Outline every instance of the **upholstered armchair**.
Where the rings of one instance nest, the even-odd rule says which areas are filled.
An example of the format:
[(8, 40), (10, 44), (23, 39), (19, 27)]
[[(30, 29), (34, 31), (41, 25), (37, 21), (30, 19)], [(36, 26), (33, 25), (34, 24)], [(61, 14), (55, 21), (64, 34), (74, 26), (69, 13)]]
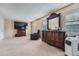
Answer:
[(30, 35), (31, 40), (38, 40), (40, 37), (40, 30), (38, 30), (37, 33), (34, 33)]

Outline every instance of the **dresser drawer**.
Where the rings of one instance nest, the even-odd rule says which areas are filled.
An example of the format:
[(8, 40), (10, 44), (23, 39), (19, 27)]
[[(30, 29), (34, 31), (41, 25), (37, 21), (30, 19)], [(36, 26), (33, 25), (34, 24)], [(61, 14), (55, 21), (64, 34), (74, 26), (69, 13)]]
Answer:
[(58, 47), (62, 49), (64, 49), (64, 44), (65, 36), (65, 32), (60, 32), (56, 31), (58, 32), (54, 31), (56, 32), (52, 31), (46, 31), (46, 33), (44, 33), (44, 36), (42, 40), (44, 39), (46, 43), (50, 44), (50, 45)]

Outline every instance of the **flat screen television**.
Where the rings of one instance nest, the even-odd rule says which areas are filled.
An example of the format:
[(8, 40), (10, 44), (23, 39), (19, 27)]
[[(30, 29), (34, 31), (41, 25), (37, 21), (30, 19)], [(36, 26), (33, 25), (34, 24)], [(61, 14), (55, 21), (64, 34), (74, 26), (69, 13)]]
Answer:
[(15, 20), (14, 25), (15, 30), (16, 29), (20, 29), (25, 30), (28, 24), (23, 22), (16, 22)]

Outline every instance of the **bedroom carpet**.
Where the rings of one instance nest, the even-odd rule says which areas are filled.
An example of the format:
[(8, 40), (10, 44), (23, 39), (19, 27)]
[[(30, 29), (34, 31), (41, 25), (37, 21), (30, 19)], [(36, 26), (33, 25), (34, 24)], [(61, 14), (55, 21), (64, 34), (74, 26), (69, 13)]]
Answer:
[(62, 51), (62, 50), (55, 47), (49, 45), (41, 41), (41, 39), (37, 40), (30, 40), (30, 38), (24, 37), (18, 37), (20, 38), (16, 37), (18, 38), (12, 38), (0, 40), (0, 56), (64, 56), (64, 51)]

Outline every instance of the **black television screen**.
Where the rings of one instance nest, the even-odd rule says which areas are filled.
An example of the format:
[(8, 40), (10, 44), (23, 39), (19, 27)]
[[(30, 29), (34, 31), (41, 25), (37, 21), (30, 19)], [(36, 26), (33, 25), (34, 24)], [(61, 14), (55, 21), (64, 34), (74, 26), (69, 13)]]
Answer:
[(15, 20), (14, 24), (14, 28), (17, 29), (26, 29), (27, 23), (21, 22), (16, 22)]

